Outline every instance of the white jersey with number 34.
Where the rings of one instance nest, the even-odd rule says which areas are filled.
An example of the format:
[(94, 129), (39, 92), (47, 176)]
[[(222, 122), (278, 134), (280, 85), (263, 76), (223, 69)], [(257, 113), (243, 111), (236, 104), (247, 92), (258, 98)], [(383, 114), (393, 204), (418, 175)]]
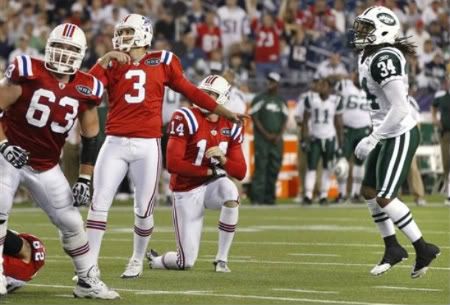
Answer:
[[(385, 47), (366, 57), (363, 61), (359, 58), (359, 74), (361, 86), (366, 92), (371, 108), (371, 115), (373, 126), (375, 131), (383, 122), (391, 108), (391, 102), (384, 92), (383, 87), (391, 81), (399, 79), (403, 81), (403, 85), (399, 86), (398, 90), (407, 96), (408, 92), (408, 76), (406, 72), (406, 61), (403, 55), (398, 49), (391, 47)], [(412, 114), (411, 105), (407, 102), (409, 98), (405, 98), (405, 107), (410, 108), (410, 113), (400, 121), (392, 127), (392, 129), (385, 134), (381, 135), (384, 139), (398, 136), (413, 128), (417, 123)]]

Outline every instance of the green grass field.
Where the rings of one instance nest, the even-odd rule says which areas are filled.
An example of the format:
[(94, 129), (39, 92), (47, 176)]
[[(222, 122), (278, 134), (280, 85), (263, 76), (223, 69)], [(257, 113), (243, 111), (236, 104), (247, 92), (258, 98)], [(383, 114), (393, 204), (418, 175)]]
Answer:
[[(383, 245), (364, 205), (354, 205), (322, 207), (303, 207), (291, 204), (282, 204), (273, 208), (242, 205), (239, 226), (231, 252), (229, 265), (233, 272), (227, 274), (214, 273), (212, 263), (216, 250), (218, 211), (209, 211), (206, 215), (199, 259), (194, 269), (187, 271), (152, 270), (146, 267), (143, 276), (136, 280), (123, 280), (119, 278), (132, 250), (132, 210), (130, 206), (117, 205), (111, 211), (102, 249), (100, 263), (103, 280), (121, 294), (121, 300), (108, 301), (115, 304), (352, 304), (372, 305), (377, 304), (449, 304), (450, 266), (450, 209), (444, 207), (440, 198), (435, 203), (425, 207), (410, 206), (416, 220), (421, 227), (426, 238), (441, 246), (442, 254), (423, 278), (414, 280), (410, 278), (410, 270), (415, 258), (414, 251), (402, 234), (398, 235), (402, 243), (407, 246), (410, 258), (381, 277), (374, 277), (369, 274), (370, 267), (382, 257)], [(18, 231), (33, 232), (46, 243), (47, 253), (46, 265), (31, 283), (0, 302), (14, 304), (106, 304), (106, 301), (73, 299), (72, 294), (73, 284), (71, 280), (73, 269), (70, 261), (60, 247), (57, 232), (40, 209), (15, 207), (8, 226)], [(156, 228), (149, 246), (161, 252), (175, 249), (170, 208), (162, 207), (155, 210)]]

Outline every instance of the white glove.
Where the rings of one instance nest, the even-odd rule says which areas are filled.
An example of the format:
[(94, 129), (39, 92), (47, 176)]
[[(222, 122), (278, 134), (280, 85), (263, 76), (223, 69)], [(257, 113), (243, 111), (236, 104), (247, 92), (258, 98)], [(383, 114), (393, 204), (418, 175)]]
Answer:
[(378, 144), (379, 140), (375, 135), (371, 134), (370, 135), (362, 139), (357, 145), (354, 153), (355, 155), (358, 159), (362, 160), (366, 159), (369, 154), (375, 147)]
[(91, 194), (90, 190), (91, 186), (91, 182), (90, 180), (83, 177), (79, 177), (72, 189), (72, 191), (74, 199), (73, 205), (76, 207), (84, 206), (88, 206), (90, 204), (91, 198)]
[(0, 154), (2, 154), (5, 159), (13, 166), (18, 169), (22, 168), (25, 164), (26, 165), (29, 159), (29, 152), (19, 146), (11, 145), (10, 145), (6, 140), (1, 143), (0, 144)]

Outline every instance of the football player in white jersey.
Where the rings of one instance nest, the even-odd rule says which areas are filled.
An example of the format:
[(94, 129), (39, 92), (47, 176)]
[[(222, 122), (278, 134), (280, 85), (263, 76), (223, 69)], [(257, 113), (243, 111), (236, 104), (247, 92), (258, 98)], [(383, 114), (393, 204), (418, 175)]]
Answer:
[(414, 46), (401, 37), (400, 23), (396, 15), (388, 8), (381, 6), (373, 6), (368, 8), (360, 15), (356, 17), (353, 26), (354, 37), (352, 42), (360, 54), (358, 62), (361, 85), (365, 91), (370, 102), (373, 127), (372, 133), (360, 141), (355, 150), (356, 157), (360, 159), (366, 159), (366, 169), (362, 185), (362, 193), (368, 204), (372, 217), (378, 228), (384, 240), (385, 250), (383, 258), (370, 272), (374, 275), (379, 275), (389, 270), (393, 266), (408, 257), (408, 253), (397, 241), (395, 233), (395, 225), (406, 235), (414, 247), (416, 254), (416, 260), (411, 272), (411, 278), (417, 278), (425, 274), (430, 264), (440, 253), (439, 247), (425, 241), (419, 228), (413, 218), (410, 210), (397, 196), (398, 189), (404, 181), (411, 164), (412, 159), (419, 144), (420, 136), (416, 121), (413, 116), (411, 106), (408, 100), (408, 77), (406, 73), (406, 56), (415, 54)]
[(303, 204), (312, 204), (313, 191), (316, 178), (316, 171), (320, 158), (323, 162), (323, 167), (320, 197), (320, 204), (328, 204), (327, 200), (330, 170), (336, 153), (336, 136), (338, 141), (338, 148), (342, 147), (343, 140), (342, 129), (342, 118), (343, 106), (341, 97), (331, 93), (331, 85), (329, 79), (322, 79), (317, 82), (316, 87), (317, 91), (306, 95), (304, 100), (305, 110), (302, 125), (302, 139), (301, 144), (302, 148), (307, 154), (307, 158), (308, 168), (306, 174), (304, 183), (305, 191)]
[[(336, 85), (336, 91), (342, 96), (344, 108), (343, 116), (344, 134), (344, 139), (343, 150), (344, 156), (348, 162), (353, 161), (352, 180), (352, 186), (350, 194), (353, 202), (361, 202), (360, 196), (361, 184), (364, 173), (364, 161), (356, 158), (352, 161), (353, 152), (358, 142), (363, 138), (370, 134), (371, 120), (369, 112), (370, 106), (366, 97), (366, 92), (359, 86), (358, 72), (353, 72), (350, 77), (339, 81)], [(340, 193), (338, 199), (345, 200), (347, 193), (347, 188), (348, 172), (341, 177), (337, 177)]]

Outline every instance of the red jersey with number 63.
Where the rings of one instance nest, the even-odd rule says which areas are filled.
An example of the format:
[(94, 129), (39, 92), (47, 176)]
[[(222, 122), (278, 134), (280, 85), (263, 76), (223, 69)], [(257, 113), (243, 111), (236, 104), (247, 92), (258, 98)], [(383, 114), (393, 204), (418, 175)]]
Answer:
[(220, 116), (217, 122), (212, 122), (207, 119), (207, 114), (203, 113), (199, 108), (193, 108), (184, 107), (177, 110), (173, 115), (168, 127), (169, 138), (167, 152), (167, 167), (171, 175), (170, 187), (174, 191), (187, 191), (195, 188), (207, 182), (211, 177), (207, 176), (207, 169), (218, 164), (218, 160), (206, 158), (205, 154), (208, 149), (215, 146), (219, 147), (227, 158), (224, 168), (228, 175), (236, 178), (240, 180), (244, 178), (246, 171), (246, 165), (241, 146), (243, 139), (243, 129), (242, 125), (234, 123)]
[(45, 263), (45, 259), (46, 251), (44, 245), (40, 239), (30, 234), (23, 233), (18, 235), (26, 240), (30, 244), (31, 250), (31, 258), (30, 262), (26, 263), (21, 259), (7, 255), (3, 255), (3, 261), (4, 275), (11, 277), (17, 280), (24, 281), (28, 281), (32, 279), (38, 271)]
[(211, 111), (217, 106), (214, 100), (187, 80), (183, 75), (182, 67), (178, 58), (172, 53), (168, 51), (157, 51), (148, 53), (138, 62), (127, 64), (121, 64), (113, 59), (105, 70), (100, 64), (96, 64), (89, 72), (103, 82), (108, 93), (109, 101), (109, 108), (106, 125), (106, 134), (116, 136), (146, 138), (160, 138), (162, 134), (162, 108), (165, 85), (182, 94), (187, 98), (202, 107)]
[(72, 127), (79, 113), (100, 103), (103, 92), (103, 86), (101, 82), (91, 75), (78, 71), (73, 75), (69, 83), (62, 83), (57, 80), (52, 73), (45, 68), (44, 62), (26, 55), (20, 55), (8, 66), (5, 76), (13, 83), (21, 86), (22, 93), (18, 100), (5, 111), (2, 123), (7, 138), (10, 144), (20, 146), (30, 153), (28, 165), (34, 169), (40, 171), (48, 170), (58, 164), (62, 148), (69, 131)]

